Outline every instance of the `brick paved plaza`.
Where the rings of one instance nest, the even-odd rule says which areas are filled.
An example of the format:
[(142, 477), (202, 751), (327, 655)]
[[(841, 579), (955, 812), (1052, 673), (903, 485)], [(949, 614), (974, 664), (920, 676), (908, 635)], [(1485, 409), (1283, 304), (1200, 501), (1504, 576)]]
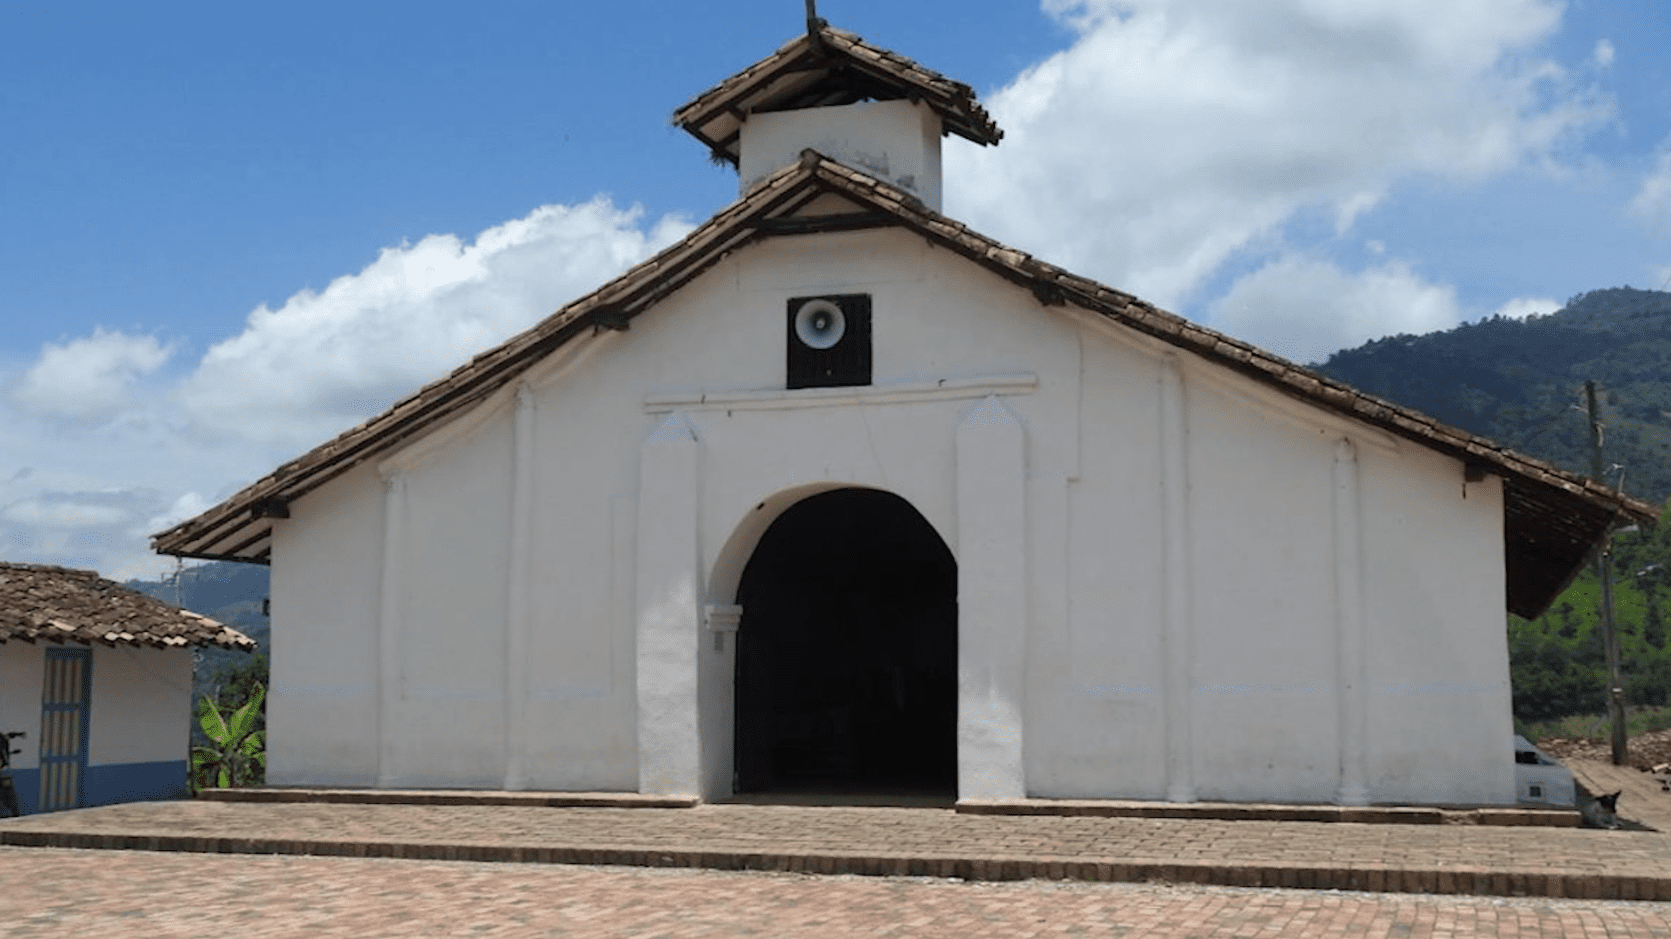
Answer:
[(955, 877), (968, 880), (1061, 879), (1107, 882), (1159, 882), (1592, 899), (1671, 900), (1671, 839), (1661, 833), (1551, 828), (1061, 816), (964, 815), (948, 808), (842, 807), (713, 804), (689, 808), (563, 808), (493, 805), (369, 805), (316, 802), (260, 803), (181, 801), (119, 805), (0, 821), (0, 844), (28, 847), (119, 848), (190, 852), (381, 857), (429, 860), (620, 864), (645, 866)]
[(1326, 937), (1333, 939), (1465, 939), (1472, 937), (1602, 937), (1628, 939), (1671, 936), (1671, 905), (1657, 903), (1379, 894), (1324, 891), (1030, 881), (991, 883), (908, 877), (889, 878), (530, 864), (0, 848), (0, 935), (8, 937), (320, 937), (448, 936), (695, 937), (834, 937), (864, 935), (924, 937), (1110, 936), (1244, 939)]

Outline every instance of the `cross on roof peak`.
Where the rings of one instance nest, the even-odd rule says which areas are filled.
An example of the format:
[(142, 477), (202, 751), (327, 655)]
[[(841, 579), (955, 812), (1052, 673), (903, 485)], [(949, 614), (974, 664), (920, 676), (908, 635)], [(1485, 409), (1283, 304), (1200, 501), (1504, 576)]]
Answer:
[(829, 24), (817, 15), (816, 0), (805, 0), (806, 18), (806, 28), (808, 37), (816, 49), (821, 47), (820, 30)]

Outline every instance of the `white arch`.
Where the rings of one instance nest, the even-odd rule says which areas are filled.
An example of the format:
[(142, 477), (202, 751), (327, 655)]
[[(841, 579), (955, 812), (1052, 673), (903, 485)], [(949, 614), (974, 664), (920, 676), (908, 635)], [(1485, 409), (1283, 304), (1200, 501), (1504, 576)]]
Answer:
[(716, 556), (708, 575), (706, 595), (710, 604), (734, 604), (743, 572), (761, 538), (784, 511), (810, 497), (831, 491), (851, 489), (883, 492), (901, 499), (929, 524), (955, 559), (957, 553), (943, 528), (905, 495), (883, 487), (835, 481), (822, 481), (782, 489), (759, 502), (734, 525), (730, 535)]
[[(736, 522), (708, 572), (705, 585), (710, 629), (717, 614), (736, 604), (743, 574), (765, 533), (790, 508), (811, 497), (840, 490), (858, 490), (883, 493), (899, 500), (927, 524), (956, 562), (956, 552), (942, 527), (907, 497), (890, 489), (844, 481), (827, 480), (784, 488), (758, 502)], [(704, 797), (711, 799), (730, 795), (735, 758), (733, 733), (735, 714), (735, 643), (719, 641), (710, 645), (705, 635), (700, 698)]]

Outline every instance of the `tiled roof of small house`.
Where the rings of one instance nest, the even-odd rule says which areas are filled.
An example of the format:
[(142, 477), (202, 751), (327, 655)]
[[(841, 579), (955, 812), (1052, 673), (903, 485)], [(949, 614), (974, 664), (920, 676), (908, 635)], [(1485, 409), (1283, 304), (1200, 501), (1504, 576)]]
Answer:
[[(757, 240), (821, 232), (884, 227), (905, 228), (1031, 291), (1041, 306), (1073, 305), (1241, 374), (1292, 397), (1415, 442), (1461, 461), (1470, 470), (1500, 475), (1504, 482), (1507, 609), (1525, 617), (1540, 614), (1582, 566), (1592, 545), (1617, 521), (1657, 521), (1657, 508), (1409, 409), (1367, 394), (1280, 357), (1005, 246), (929, 209), (905, 191), (808, 150), (800, 161), (773, 174), (673, 246), (399, 402), (390, 409), (273, 471), (221, 504), (152, 538), (155, 551), (178, 556), (266, 562), (270, 555), (271, 517), (285, 517), (288, 503), (363, 462), (385, 453), (470, 408), (513, 381), (526, 369), (578, 336), (621, 328), (729, 254)], [(803, 207), (829, 193), (843, 198), (855, 211), (840, 214), (797, 215)]]
[(180, 609), (99, 576), (96, 572), (55, 566), (0, 563), (0, 644), (12, 640), (66, 642), (88, 644), (147, 646), (162, 648), (212, 645), (224, 648), (252, 651), (256, 643), (240, 632), (194, 612)]
[(699, 95), (674, 113), (673, 122), (707, 145), (716, 158), (738, 163), (741, 127), (750, 113), (798, 108), (849, 104), (865, 100), (910, 100), (923, 102), (942, 119), (944, 130), (982, 145), (997, 144), (1004, 134), (978, 102), (970, 86), (948, 78), (905, 57), (869, 44), (857, 36), (819, 22), (814, 29), (783, 45), (779, 50)]

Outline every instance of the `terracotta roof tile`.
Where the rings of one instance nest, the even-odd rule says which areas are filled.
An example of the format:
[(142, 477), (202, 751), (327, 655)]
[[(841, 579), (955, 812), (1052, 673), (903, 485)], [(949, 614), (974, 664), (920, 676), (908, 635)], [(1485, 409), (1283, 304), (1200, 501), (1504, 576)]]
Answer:
[(194, 612), (183, 610), (98, 576), (96, 572), (41, 565), (0, 563), (0, 643), (12, 640), (118, 644), (159, 647), (206, 645), (251, 651), (256, 643), (240, 632)]
[[(861, 212), (876, 212), (1024, 287), (1049, 286), (1067, 302), (1263, 382), (1291, 396), (1391, 432), (1457, 458), (1479, 460), (1504, 479), (1510, 610), (1536, 616), (1583, 563), (1591, 544), (1618, 520), (1657, 521), (1658, 509), (1417, 413), (1364, 393), (1246, 343), (1191, 322), (1124, 293), (1032, 259), (900, 195), (887, 184), (807, 151), (799, 162), (780, 170), (679, 242), (591, 294), (573, 301), (539, 324), (399, 402), (389, 410), (274, 471), (221, 504), (154, 537), (152, 546), (161, 553), (264, 562), (271, 521), (254, 515), (250, 509), (264, 500), (288, 501), (309, 492), (350, 468), (456, 415), (509, 382), (549, 352), (589, 331), (588, 318), (601, 307), (630, 318), (706, 269), (735, 247), (770, 235), (755, 227), (756, 220), (785, 214), (819, 194), (831, 191), (857, 204)], [(225, 546), (248, 540), (248, 547), (230, 553)]]
[(996, 144), (1004, 134), (981, 106), (970, 86), (952, 80), (901, 55), (870, 45), (858, 36), (824, 24), (813, 34), (801, 34), (771, 54), (714, 86), (674, 112), (673, 123), (695, 136), (717, 156), (735, 164), (738, 160), (738, 134), (747, 114), (811, 103), (802, 99), (813, 98), (819, 104), (847, 104), (862, 100), (908, 99), (925, 103), (941, 118), (945, 130), (982, 145)]

